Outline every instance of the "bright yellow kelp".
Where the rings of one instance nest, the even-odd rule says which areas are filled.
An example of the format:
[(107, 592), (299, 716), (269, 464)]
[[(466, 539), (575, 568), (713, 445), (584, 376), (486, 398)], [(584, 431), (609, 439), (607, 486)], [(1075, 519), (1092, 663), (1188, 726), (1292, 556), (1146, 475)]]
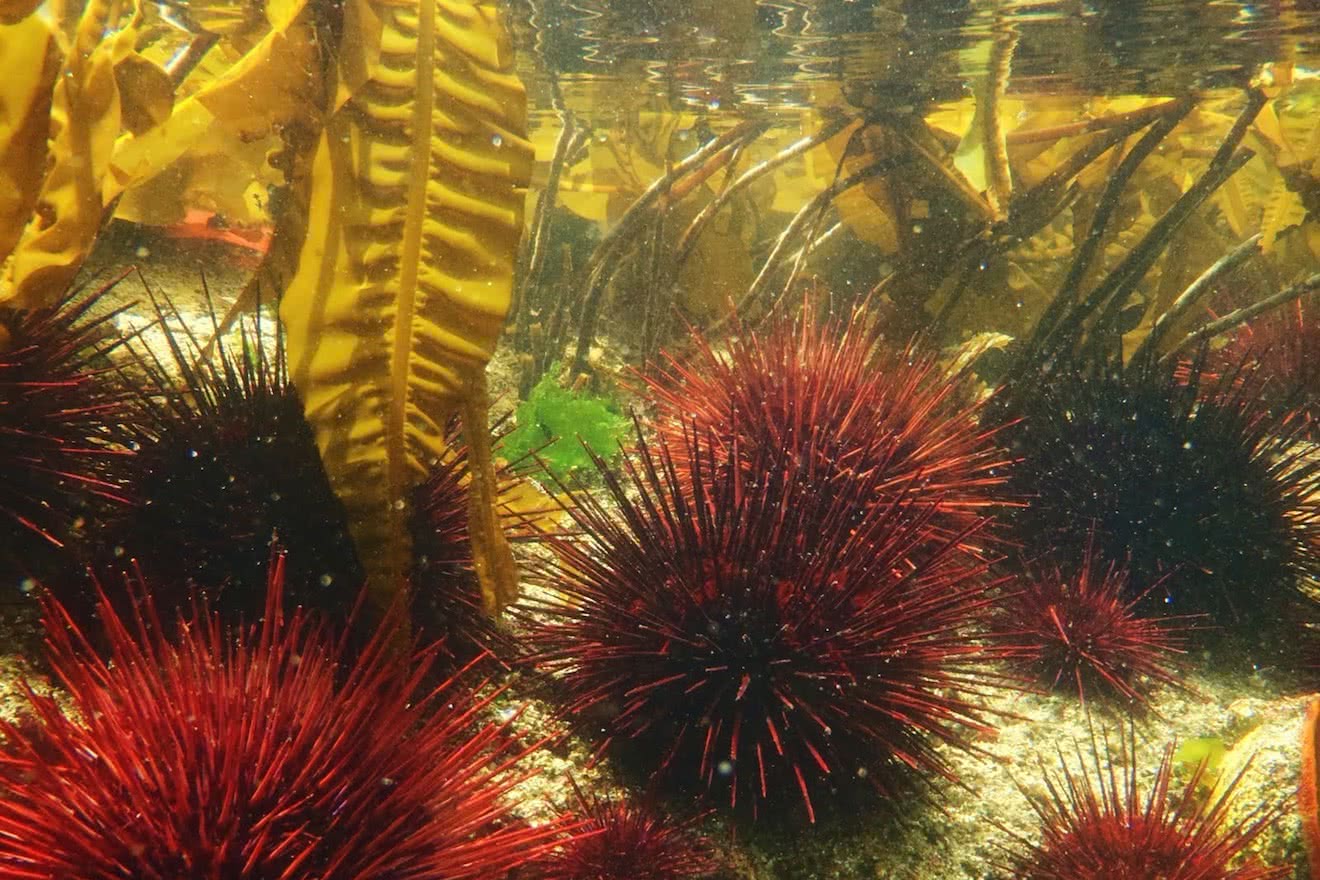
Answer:
[[(11, 218), (4, 218), (5, 228), (0, 228), (0, 243), (16, 242), (1, 252), (8, 256), (0, 282), (0, 300), (14, 300), (27, 306), (48, 303), (63, 292), (76, 274), (101, 227), (105, 206), (101, 198), (101, 182), (108, 168), (115, 140), (126, 125), (146, 125), (168, 113), (171, 91), (163, 72), (135, 54), (137, 5), (116, 0), (89, 0), (66, 47), (59, 30), (46, 29), (36, 12), (11, 27), (28, 30), (31, 44), (16, 53), (41, 73), (22, 90), (6, 85), (6, 100), (27, 101), (17, 117), (26, 121), (17, 131), (34, 137), (41, 109), (47, 107), (48, 160), (44, 165), (33, 161), (42, 151), (27, 155), (27, 165), (10, 174), (26, 175), (25, 189), (38, 179), (41, 186), (32, 211), (15, 239)], [(52, 83), (44, 77), (53, 52), (59, 52), (64, 64)], [(7, 124), (0, 139), (13, 136)], [(10, 55), (6, 52), (5, 71), (11, 70)], [(121, 88), (121, 83), (131, 84), (131, 92)], [(20, 192), (20, 202), (31, 198)]]
[(313, 160), (308, 230), (297, 271), (282, 301), (292, 378), (302, 394), (331, 480), (350, 512), (359, 549), (378, 597), (389, 595), (405, 584), (411, 557), (406, 522), (410, 490), (443, 453), (446, 416), (461, 409), (473, 455), (473, 550), (487, 603), (495, 611), (513, 596), (513, 562), (494, 516), (496, 496), (485, 415), (484, 372), (509, 305), (513, 267), (532, 152), (525, 135), (526, 99), (495, 4), (460, 0), (378, 0), (358, 6), (364, 27), (380, 27), (379, 58), (367, 68), (365, 80), (327, 122)]
[[(264, 29), (242, 38), (247, 50), (225, 49), (234, 59), (187, 79), (176, 104), (176, 83), (158, 61), (164, 50), (151, 44), (148, 10), (126, 0), (94, 0), (83, 7), (55, 2), (42, 11), (0, 9), (0, 51), (10, 75), (0, 89), (0, 228), (0, 301), (15, 300), (26, 306), (43, 304), (64, 293), (123, 194), (151, 181), (182, 158), (195, 158), (212, 142), (233, 138), (247, 144), (278, 132), (287, 144), (291, 133), (318, 127), (329, 101), (320, 90), (351, 81), (351, 75), (327, 76), (326, 60), (337, 29), (330, 6), (298, 0), (275, 0), (253, 8), (264, 10)], [(184, 207), (176, 198), (175, 207), (181, 219)]]
[(0, 93), (0, 261), (13, 249), (35, 209), (41, 189), (42, 176), (34, 171), (44, 166), (53, 87), (61, 66), (62, 56), (49, 25), (37, 16), (29, 15), (10, 24), (0, 23), (0, 58), (5, 59), (7, 85)]
[(164, 123), (147, 132), (121, 137), (116, 144), (103, 186), (103, 199), (108, 202), (135, 184), (149, 179), (162, 169), (221, 133), (247, 142), (266, 137), (279, 128), (300, 124), (319, 125), (319, 118), (304, 122), (304, 117), (320, 117), (328, 100), (322, 94), (327, 85), (321, 41), (325, 24), (317, 20), (315, 4), (300, 1), (273, 5), (270, 30), (238, 61), (183, 100)]

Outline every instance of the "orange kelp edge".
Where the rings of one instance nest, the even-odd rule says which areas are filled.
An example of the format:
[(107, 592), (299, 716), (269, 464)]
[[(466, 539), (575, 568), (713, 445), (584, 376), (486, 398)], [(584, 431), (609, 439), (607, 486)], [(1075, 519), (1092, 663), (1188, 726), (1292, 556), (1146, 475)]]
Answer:
[(1316, 696), (1308, 705), (1301, 735), (1301, 770), (1298, 793), (1298, 806), (1308, 853), (1309, 875), (1313, 880), (1320, 880), (1320, 800), (1317, 793), (1317, 729), (1320, 725), (1320, 696)]

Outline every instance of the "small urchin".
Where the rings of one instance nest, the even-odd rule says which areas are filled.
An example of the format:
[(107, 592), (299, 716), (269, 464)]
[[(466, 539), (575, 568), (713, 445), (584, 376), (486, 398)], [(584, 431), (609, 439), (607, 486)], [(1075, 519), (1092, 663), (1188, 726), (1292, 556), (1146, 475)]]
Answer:
[(929, 506), (893, 501), (882, 509), (867, 505), (885, 478), (876, 472), (838, 484), (817, 477), (810, 454), (789, 465), (768, 457), (751, 459), (752, 468), (723, 468), (710, 440), (695, 430), (683, 436), (684, 477), (666, 440), (650, 444), (639, 429), (635, 452), (617, 473), (600, 457), (595, 458), (610, 503), (586, 491), (570, 490), (566, 504), (574, 529), (548, 538), (556, 559), (543, 574), (549, 588), (545, 599), (529, 601), (530, 664), (554, 674), (569, 714), (644, 765), (655, 779), (698, 787), (708, 795), (756, 814), (766, 802), (788, 793), (800, 799), (812, 822), (820, 794), (854, 786), (898, 797), (916, 783), (954, 776), (939, 743), (973, 751), (972, 739), (991, 730), (981, 699), (988, 686), (1003, 682), (991, 665), (1012, 651), (980, 636), (995, 601), (995, 582), (957, 550), (961, 536), (932, 542)]
[(1180, 793), (1173, 792), (1174, 745), (1167, 746), (1153, 780), (1144, 788), (1139, 782), (1133, 734), (1116, 753), (1106, 739), (1102, 748), (1093, 738), (1089, 757), (1077, 750), (1078, 769), (1071, 769), (1060, 755), (1061, 767), (1057, 774), (1044, 773), (1045, 796), (1029, 797), (1041, 824), (1037, 842), (1021, 841), (1011, 856), (1010, 875), (1015, 880), (1274, 880), (1292, 875), (1290, 866), (1269, 867), (1246, 855), (1249, 848), (1283, 813), (1280, 805), (1257, 804), (1241, 810), (1235, 803), (1245, 768), (1206, 797), (1197, 788), (1206, 782), (1204, 762), (1195, 769)]
[(526, 751), (503, 723), (482, 720), (491, 697), (473, 698), (450, 683), (422, 692), (432, 653), (399, 650), (397, 637), (384, 625), (359, 655), (347, 655), (344, 641), (312, 615), (282, 611), (283, 558), (272, 567), (264, 615), (257, 626), (230, 630), (205, 609), (178, 626), (178, 639), (166, 637), (149, 598), (126, 620), (103, 597), (100, 610), (110, 651), (101, 658), (54, 598), (45, 597), (50, 665), (74, 712), (66, 716), (52, 699), (27, 695), (39, 728), (0, 723), (7, 744), (0, 751), (0, 877), (76, 877), (82, 880), (174, 880), (184, 877), (236, 880), (486, 880), (540, 856), (562, 832), (558, 822), (532, 827), (513, 818), (507, 796), (524, 774), (516, 768)]
[(572, 836), (538, 863), (534, 871), (537, 880), (697, 880), (714, 874), (720, 867), (708, 843), (694, 833), (693, 825), (700, 816), (682, 821), (657, 812), (647, 804), (626, 798), (586, 795), (574, 781), (573, 786), (578, 804), (577, 817), (581, 823)]
[(1128, 573), (1116, 563), (1102, 564), (1089, 549), (1077, 570), (1071, 574), (1056, 566), (1031, 566), (1017, 587), (1006, 595), (991, 629), (1001, 638), (1022, 646), (1022, 654), (1013, 658), (1010, 665), (1053, 689), (1074, 688), (1084, 708), (1089, 696), (1130, 709), (1145, 708), (1150, 685), (1184, 686), (1178, 661), (1193, 621), (1187, 618), (1146, 616), (1138, 607), (1144, 595), (1158, 584), (1137, 592), (1128, 587)]
[[(502, 659), (515, 653), (514, 640), (485, 605), (475, 569), (469, 531), (472, 498), (469, 448), (462, 436), (459, 419), (453, 417), (445, 427), (446, 453), (432, 462), (424, 482), (414, 490), (410, 527), (414, 557), (410, 587), (413, 621), (423, 638), (443, 640), (442, 650), (447, 662), (462, 664), (485, 652)], [(539, 536), (534, 524), (538, 516), (557, 512), (557, 508), (523, 477), (511, 465), (501, 462), (495, 467), (498, 512), (509, 539), (514, 542), (534, 541)], [(497, 444), (508, 433), (502, 423), (495, 426)]]

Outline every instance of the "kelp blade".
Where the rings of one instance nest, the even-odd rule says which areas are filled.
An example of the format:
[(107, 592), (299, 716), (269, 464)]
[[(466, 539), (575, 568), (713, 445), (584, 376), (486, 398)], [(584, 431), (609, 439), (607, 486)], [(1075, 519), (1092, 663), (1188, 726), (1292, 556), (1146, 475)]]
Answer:
[(50, 304), (68, 287), (89, 251), (102, 224), (101, 182), (108, 168), (114, 143), (121, 130), (123, 105), (115, 68), (133, 56), (136, 28), (131, 6), (110, 0), (91, 0), (83, 10), (62, 69), (53, 85), (49, 121), (49, 169), (34, 162), (27, 167), (30, 174), (45, 174), (35, 208), (11, 252), (0, 283), (0, 301), (13, 301), (20, 306), (33, 307)]
[[(482, 376), (509, 307), (513, 268), (531, 162), (524, 89), (514, 73), (511, 49), (494, 4), (441, 0), (364, 3), (359, 20), (369, 11), (380, 28), (380, 52), (365, 81), (330, 119), (322, 135), (313, 164), (308, 230), (296, 274), (281, 302), (292, 374), (315, 430), (328, 473), (349, 512), (374, 593), (384, 601), (406, 582), (410, 559), (407, 524), (409, 491), (443, 452), (445, 419), (461, 407), (471, 415), (481, 411)], [(503, 537), (474, 521), (474, 544), (488, 604), (494, 610), (508, 600), (510, 567)], [(467, 427), (469, 439), (488, 438), (484, 425)]]

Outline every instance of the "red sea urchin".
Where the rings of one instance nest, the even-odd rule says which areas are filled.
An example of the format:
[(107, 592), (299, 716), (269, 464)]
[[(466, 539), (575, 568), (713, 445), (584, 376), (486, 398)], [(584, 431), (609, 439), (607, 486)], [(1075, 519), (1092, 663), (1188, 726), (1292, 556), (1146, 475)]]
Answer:
[(1306, 422), (1308, 439), (1320, 442), (1320, 315), (1314, 307), (1308, 307), (1303, 297), (1288, 306), (1262, 316), (1238, 329), (1223, 347), (1210, 353), (1210, 366), (1221, 372), (1231, 372), (1240, 369), (1243, 363), (1253, 366), (1260, 376), (1269, 378), (1259, 389), (1268, 404), (1276, 411), (1296, 411)]
[(960, 537), (973, 550), (972, 534), (984, 541), (984, 531), (968, 531), (992, 503), (1003, 503), (995, 489), (1004, 481), (1005, 454), (995, 446), (993, 432), (979, 425), (980, 408), (961, 377), (914, 347), (892, 352), (867, 332), (858, 310), (848, 322), (818, 320), (807, 306), (799, 319), (776, 318), (766, 332), (745, 328), (729, 342), (726, 356), (717, 353), (709, 341), (697, 335), (695, 357), (686, 363), (670, 355), (658, 376), (646, 379), (657, 406), (657, 429), (669, 439), (681, 467), (681, 435), (691, 426), (714, 437), (718, 454), (729, 457), (736, 443), (744, 457), (761, 455), (781, 467), (813, 450), (823, 479), (876, 469), (882, 478), (876, 482), (878, 505), (900, 493), (936, 505), (929, 526), (933, 537)]
[(0, 878), (70, 878), (82, 880), (365, 880), (490, 878), (544, 853), (560, 830), (554, 823), (535, 828), (510, 820), (505, 796), (520, 777), (515, 765), (522, 752), (504, 725), (479, 721), (488, 700), (473, 701), (444, 684), (425, 699), (413, 700), (428, 667), (430, 651), (412, 659), (395, 649), (386, 628), (351, 662), (326, 628), (298, 611), (285, 620), (280, 608), (283, 562), (273, 565), (265, 615), (260, 627), (233, 635), (210, 613), (182, 626), (177, 644), (163, 637), (151, 601), (126, 624), (104, 599), (101, 609), (112, 651), (100, 660), (55, 600), (46, 600), (51, 667), (69, 695), (78, 720), (63, 715), (52, 700), (28, 696), (43, 729), (36, 741), (8, 723), (0, 726), (9, 742), (0, 754)]
[(22, 577), (34, 576), (33, 563), (50, 549), (63, 547), (70, 539), (77, 521), (95, 502), (122, 505), (128, 500), (116, 465), (131, 452), (117, 443), (116, 428), (125, 417), (125, 397), (109, 364), (98, 364), (114, 313), (94, 317), (90, 314), (107, 287), (88, 293), (71, 293), (53, 307), (30, 310), (0, 309), (0, 565)]
[(1206, 799), (1196, 792), (1204, 774), (1204, 764), (1195, 771), (1178, 797), (1171, 793), (1174, 747), (1167, 746), (1155, 777), (1143, 799), (1131, 739), (1118, 756), (1112, 755), (1106, 741), (1103, 754), (1093, 741), (1091, 760), (1095, 778), (1080, 753), (1081, 772), (1073, 772), (1064, 763), (1059, 780), (1046, 775), (1047, 796), (1030, 799), (1042, 822), (1041, 841), (1024, 845), (1013, 857), (1012, 876), (1016, 880), (1277, 880), (1291, 875), (1289, 866), (1267, 867), (1252, 859), (1240, 858), (1256, 838), (1281, 814), (1281, 807), (1260, 804), (1240, 815), (1232, 809), (1242, 772)]
[(679, 821), (653, 813), (642, 805), (628, 800), (587, 796), (574, 784), (580, 808), (581, 830), (538, 864), (533, 872), (538, 880), (695, 880), (715, 874), (719, 865), (708, 845), (691, 831), (691, 821)]
[(983, 686), (998, 680), (986, 664), (1011, 652), (974, 637), (971, 629), (991, 612), (993, 589), (980, 564), (946, 561), (958, 538), (929, 547), (929, 507), (898, 501), (879, 509), (863, 505), (885, 478), (874, 470), (837, 486), (816, 479), (813, 453), (786, 467), (761, 455), (747, 469), (719, 467), (709, 440), (690, 430), (682, 440), (689, 476), (681, 478), (667, 442), (651, 448), (639, 431), (637, 452), (618, 476), (598, 457), (595, 462), (618, 513), (584, 490), (571, 492), (567, 508), (580, 535), (551, 537), (557, 560), (546, 573), (553, 597), (534, 604), (532, 663), (558, 674), (570, 714), (601, 724), (608, 742), (628, 742), (654, 775), (723, 791), (730, 804), (759, 805), (782, 791), (798, 792), (812, 821), (815, 817), (813, 793), (864, 780), (885, 795), (895, 795), (915, 778), (952, 775), (934, 741), (970, 750), (968, 735), (991, 730), (977, 701)]
[(1027, 574), (1020, 588), (1004, 597), (1002, 613), (993, 628), (1001, 638), (1023, 645), (1023, 653), (1012, 662), (1053, 688), (1074, 686), (1084, 707), (1088, 692), (1139, 706), (1145, 703), (1144, 683), (1181, 684), (1174, 660), (1183, 651), (1184, 631), (1191, 627), (1187, 618), (1147, 618), (1136, 609), (1145, 593), (1134, 595), (1128, 590), (1128, 573), (1111, 562), (1105, 570), (1089, 549), (1073, 577), (1053, 566)]

